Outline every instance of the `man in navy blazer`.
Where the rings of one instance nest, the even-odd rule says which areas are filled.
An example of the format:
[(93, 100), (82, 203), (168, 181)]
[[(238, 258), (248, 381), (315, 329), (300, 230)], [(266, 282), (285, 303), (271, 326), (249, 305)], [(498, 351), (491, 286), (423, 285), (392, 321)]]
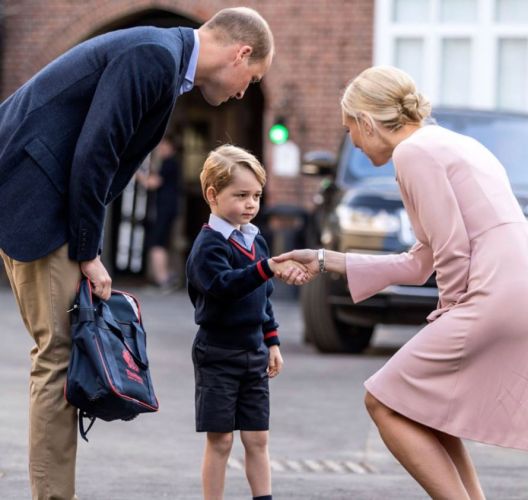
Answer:
[(26, 327), (34, 339), (30, 385), (30, 476), (33, 499), (71, 500), (75, 495), (76, 411), (63, 400), (63, 389), (71, 347), (67, 310), (73, 301), (81, 273), (89, 278), (97, 295), (106, 300), (110, 295), (111, 279), (99, 258), (106, 206), (120, 194), (146, 156), (162, 138), (177, 97), (197, 85), (209, 104), (216, 106), (232, 98), (241, 99), (250, 83), (259, 81), (269, 68), (273, 55), (273, 36), (265, 20), (255, 11), (245, 8), (221, 10), (199, 29), (139, 27), (112, 32), (81, 43), (50, 63), (0, 105), (0, 252)]

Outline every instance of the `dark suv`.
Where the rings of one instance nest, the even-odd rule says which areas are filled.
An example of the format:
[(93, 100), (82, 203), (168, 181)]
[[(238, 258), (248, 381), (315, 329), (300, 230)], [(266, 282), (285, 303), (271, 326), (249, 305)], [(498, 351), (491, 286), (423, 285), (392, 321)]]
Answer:
[[(399, 253), (407, 250), (415, 241), (411, 226), (401, 200), (392, 163), (376, 168), (361, 151), (353, 146), (347, 135), (343, 142), (337, 159), (330, 153), (324, 151), (307, 153), (303, 167), (303, 174), (327, 175), (315, 200), (316, 206), (309, 225), (308, 245), (312, 247), (322, 246), (334, 250), (376, 254)], [(424, 322), (427, 315), (437, 306), (438, 292), (433, 274), (424, 286), (390, 286), (369, 299), (353, 305), (344, 277), (327, 272), (301, 289), (301, 301), (305, 326), (305, 338), (323, 352), (361, 352), (369, 345), (375, 326), (380, 323), (416, 325)], [(493, 152), (505, 166), (515, 193), (524, 211), (528, 216), (528, 115), (453, 109), (438, 109), (433, 114), (437, 123), (450, 129), (476, 138)]]

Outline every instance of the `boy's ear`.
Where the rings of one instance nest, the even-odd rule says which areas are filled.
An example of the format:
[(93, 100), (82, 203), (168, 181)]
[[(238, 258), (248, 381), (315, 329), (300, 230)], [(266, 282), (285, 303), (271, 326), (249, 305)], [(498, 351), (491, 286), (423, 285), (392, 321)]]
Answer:
[(215, 188), (211, 186), (209, 186), (206, 191), (206, 198), (210, 206), (211, 205), (216, 205), (216, 196), (217, 194)]

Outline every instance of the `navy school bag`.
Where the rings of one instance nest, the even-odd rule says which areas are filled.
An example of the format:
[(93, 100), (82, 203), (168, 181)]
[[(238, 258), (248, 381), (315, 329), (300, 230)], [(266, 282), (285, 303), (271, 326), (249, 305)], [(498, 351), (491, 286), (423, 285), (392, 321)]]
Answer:
[[(74, 304), (71, 310), (71, 325), (72, 349), (65, 387), (65, 396), (68, 402), (79, 409), (79, 428), (81, 436), (87, 441), (86, 435), (97, 417), (109, 422), (117, 419), (130, 420), (145, 412), (156, 412), (159, 406), (152, 384), (146, 350), (146, 334), (142, 323), (139, 302), (130, 294), (112, 289), (111, 298), (105, 301), (92, 294), (90, 281), (82, 277)], [(84, 418), (88, 418), (90, 423), (87, 429), (84, 428)]]

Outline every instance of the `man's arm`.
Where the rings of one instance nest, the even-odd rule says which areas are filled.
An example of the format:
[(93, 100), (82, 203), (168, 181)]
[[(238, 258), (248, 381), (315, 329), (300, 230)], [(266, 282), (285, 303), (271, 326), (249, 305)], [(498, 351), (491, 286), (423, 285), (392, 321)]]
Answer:
[(74, 153), (69, 189), (69, 210), (70, 226), (69, 255), (71, 259), (79, 261), (89, 261), (94, 259), (97, 255), (105, 214), (105, 203), (111, 183), (120, 165), (120, 159), (143, 118), (171, 89), (177, 69), (173, 58), (167, 49), (153, 44), (146, 44), (131, 48), (113, 59), (103, 71), (94, 95)]

